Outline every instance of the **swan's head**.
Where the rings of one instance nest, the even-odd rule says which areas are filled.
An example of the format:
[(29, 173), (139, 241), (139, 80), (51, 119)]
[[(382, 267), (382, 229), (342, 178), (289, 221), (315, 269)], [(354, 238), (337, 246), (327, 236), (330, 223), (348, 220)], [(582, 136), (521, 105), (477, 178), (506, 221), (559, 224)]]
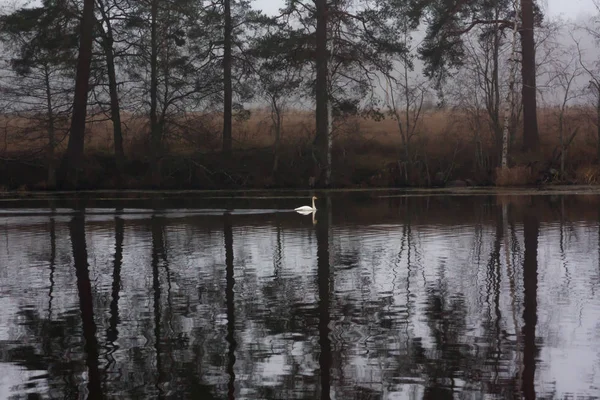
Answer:
[(314, 200), (318, 199), (317, 196), (313, 196), (312, 199)]

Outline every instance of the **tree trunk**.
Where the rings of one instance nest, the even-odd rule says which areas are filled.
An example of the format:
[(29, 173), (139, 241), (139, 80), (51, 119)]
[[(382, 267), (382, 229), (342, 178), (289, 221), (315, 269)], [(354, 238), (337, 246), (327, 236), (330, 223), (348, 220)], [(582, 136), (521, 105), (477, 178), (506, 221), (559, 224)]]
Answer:
[(114, 148), (116, 165), (119, 182), (120, 182), (123, 172), (125, 159), (121, 121), (120, 114), (120, 107), (117, 86), (116, 75), (114, 61), (114, 56), (112, 46), (112, 38), (105, 49), (107, 65), (107, 70), (109, 82), (109, 86), (111, 109), (111, 118), (113, 125)]
[(522, 25), (521, 32), (522, 58), (522, 93), (523, 115), (524, 128), (523, 145), (524, 152), (536, 152), (539, 148), (539, 138), (537, 118), (536, 79), (535, 49), (534, 32), (534, 23), (533, 0), (521, 0)]
[(326, 172), (328, 168), (327, 161), (328, 163), (329, 115), (328, 108), (329, 103), (328, 82), (328, 60), (327, 37), (327, 27), (328, 13), (326, 0), (315, 0), (316, 8), (316, 91), (316, 136), (317, 156), (316, 175), (315, 177), (321, 185), (329, 185)]
[[(516, 77), (517, 37), (518, 21), (516, 15), (515, 17), (513, 31), (512, 43), (510, 59), (509, 90), (508, 89), (504, 113), (504, 124), (502, 138), (501, 167), (504, 169), (508, 168), (507, 160), (509, 136), (509, 132), (511, 116), (513, 114), (515, 99), (514, 89)], [(515, 11), (518, 16), (518, 10), (515, 10)], [(515, 7), (517, 4), (515, 1)]]
[(597, 146), (597, 160), (600, 165), (600, 84), (596, 84), (597, 94), (597, 110), (596, 108), (597, 114), (596, 118), (597, 130), (597, 137), (598, 141)]
[(328, 98), (327, 107), (327, 141), (326, 158), (325, 179), (324, 183), (327, 187), (331, 184), (332, 164), (332, 147), (333, 125), (332, 110), (331, 99)]
[(109, 84), (109, 89), (111, 113), (111, 118), (113, 125), (113, 135), (115, 158), (117, 172), (118, 186), (120, 186), (124, 166), (125, 158), (123, 146), (123, 139), (120, 112), (120, 108), (117, 85), (116, 71), (115, 69), (112, 28), (109, 16), (107, 14), (102, 1), (98, 0), (98, 2), (103, 21), (106, 26), (105, 32), (101, 24), (100, 29), (102, 29), (103, 37), (102, 43), (107, 65), (107, 73)]
[(560, 176), (561, 180), (564, 179), (565, 154), (565, 147), (564, 134), (564, 127), (563, 116), (564, 110), (560, 110), (559, 121), (559, 142), (561, 151), (560, 160)]
[(158, 8), (158, 0), (152, 0), (151, 9), (151, 56), (150, 63), (151, 73), (150, 96), (150, 113), (151, 135), (151, 176), (152, 184), (156, 187), (160, 185), (160, 160), (162, 153), (162, 132), (159, 125), (157, 112), (158, 102), (158, 34), (157, 30)]
[(55, 137), (55, 133), (54, 114), (53, 110), (51, 89), (50, 82), (50, 72), (47, 67), (44, 72), (47, 107), (47, 131), (48, 137), (47, 160), (48, 171), (47, 178), (47, 189), (54, 189), (56, 186), (56, 174), (55, 151), (56, 142)]
[(274, 97), (272, 100), (272, 107), (271, 111), (272, 117), (272, 121), (274, 124), (275, 133), (274, 150), (274, 158), (272, 171), (272, 175), (276, 174), (278, 170), (279, 157), (281, 137), (282, 122), (282, 118), (281, 111), (278, 104), (277, 105), (277, 101)]
[(231, 155), (232, 151), (232, 99), (233, 95), (232, 88), (232, 32), (231, 9), (231, 0), (224, 0), (224, 52), (223, 56), (224, 82), (224, 105), (223, 138), (223, 146), (222, 151), (225, 156)]
[(411, 152), (410, 148), (411, 130), (410, 112), (411, 102), (411, 95), (409, 85), (409, 75), (408, 59), (404, 58), (403, 67), (404, 71), (403, 75), (404, 81), (405, 120), (405, 137), (406, 135), (405, 144), (405, 181), (407, 185), (410, 185), (411, 167)]
[(493, 98), (493, 104), (490, 108), (491, 112), (491, 118), (496, 141), (496, 165), (498, 165), (498, 160), (502, 160), (503, 146), (503, 133), (500, 122), (500, 115), (501, 97), (499, 80), (500, 80), (499, 74), (500, 66), (500, 56), (501, 36), (498, 25), (496, 25), (494, 31), (493, 65), (492, 80), (492, 92), (489, 96)]
[(94, 23), (94, 0), (84, 0), (83, 5), (83, 15), (80, 29), (81, 33), (77, 66), (73, 105), (73, 109), (68, 146), (61, 170), (61, 186), (75, 189), (78, 184), (78, 173), (82, 165), (86, 120), (88, 93), (89, 85), (90, 67), (92, 56), (93, 35)]

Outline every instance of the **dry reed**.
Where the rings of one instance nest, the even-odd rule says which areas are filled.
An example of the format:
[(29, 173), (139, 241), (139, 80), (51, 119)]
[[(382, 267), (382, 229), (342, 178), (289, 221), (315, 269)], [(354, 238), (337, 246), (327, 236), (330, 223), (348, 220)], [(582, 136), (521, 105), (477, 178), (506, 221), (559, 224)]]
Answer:
[(496, 168), (496, 177), (495, 182), (496, 186), (506, 187), (513, 186), (525, 186), (534, 183), (534, 178), (531, 167), (523, 166), (516, 166), (514, 167), (500, 168)]
[[(471, 120), (473, 114), (463, 110), (426, 110), (411, 141), (413, 167), (409, 169), (399, 161), (403, 156), (402, 141), (397, 122), (389, 117), (382, 120), (376, 120), (355, 116), (336, 122), (334, 136), (334, 166), (338, 181), (345, 185), (368, 184), (377, 186), (418, 185), (436, 184), (436, 176), (443, 176), (446, 181), (454, 179), (472, 179), (480, 183), (494, 183), (499, 186), (520, 186), (535, 183), (539, 168), (526, 167), (527, 156), (520, 159), (519, 151), (521, 132), (517, 132), (510, 154), (511, 168), (505, 171), (495, 169), (497, 158), (494, 149), (495, 140), (487, 120), (481, 119), (476, 130)], [(165, 146), (168, 154), (175, 157), (193, 157), (197, 155), (210, 160), (215, 168), (225, 169), (219, 162), (221, 121), (219, 113), (209, 114), (191, 113), (170, 119), (166, 126)], [(259, 186), (271, 182), (271, 162), (266, 160), (272, 153), (275, 137), (270, 113), (264, 109), (253, 109), (249, 119), (234, 121), (234, 147), (249, 174), (254, 177), (241, 179), (245, 184)], [(285, 113), (281, 135), (282, 174), (287, 170), (291, 176), (286, 184), (306, 185), (310, 176), (311, 150), (315, 128), (313, 112), (292, 110)], [(572, 181), (588, 184), (600, 183), (600, 169), (595, 166), (597, 138), (591, 109), (568, 109), (565, 119), (565, 135), (569, 136), (577, 126), (578, 132), (568, 148), (566, 165)], [(39, 157), (47, 143), (43, 124), (33, 123), (24, 116), (2, 115), (0, 119), (0, 157), (37, 152)], [(129, 160), (146, 160), (149, 126), (146, 118), (124, 113), (122, 117), (125, 150)], [(543, 165), (556, 167), (556, 157), (559, 146), (556, 110), (549, 108), (539, 110), (540, 134), (542, 145), (538, 159)], [(85, 143), (87, 155), (102, 154), (110, 157), (113, 151), (112, 122), (94, 115), (87, 126)], [(61, 141), (56, 151), (58, 157), (68, 143), (64, 138), (68, 123), (57, 125), (57, 137)], [(94, 168), (94, 174), (102, 175), (101, 165)], [(242, 175), (246, 171), (234, 171)]]

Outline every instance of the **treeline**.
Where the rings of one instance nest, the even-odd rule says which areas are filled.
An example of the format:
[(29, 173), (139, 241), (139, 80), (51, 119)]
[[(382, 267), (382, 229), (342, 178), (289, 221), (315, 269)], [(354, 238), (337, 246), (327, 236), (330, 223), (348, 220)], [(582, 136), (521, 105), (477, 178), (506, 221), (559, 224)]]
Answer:
[[(591, 98), (596, 112), (588, 115), (591, 125), (600, 122), (600, 76), (574, 36), (572, 47), (554, 46), (562, 31), (546, 19), (534, 0), (490, 0), (420, 1), (288, 0), (274, 17), (251, 8), (249, 1), (229, 0), (44, 0), (40, 6), (11, 9), (0, 16), (0, 37), (5, 61), (0, 79), (3, 138), (3, 185), (71, 189), (104, 186), (117, 187), (318, 186), (373, 183), (380, 185), (431, 185), (447, 183), (460, 171), (462, 178), (481, 177), (477, 183), (487, 183), (525, 167), (529, 168), (545, 152), (538, 128), (538, 107), (540, 75), (559, 94), (556, 143), (543, 169), (560, 168), (560, 178), (566, 179), (568, 150), (581, 128), (570, 125), (569, 106), (575, 101), (587, 112), (583, 97)], [(442, 110), (460, 109), (461, 122), (469, 122), (468, 162), (459, 163), (454, 155), (436, 164), (430, 147), (454, 147), (425, 140), (424, 119), (434, 102)], [(353, 142), (368, 141), (357, 120), (385, 118), (395, 121), (393, 150), (369, 155), (375, 161), (362, 179), (341, 179), (355, 162), (347, 156), (347, 139), (354, 130)], [(270, 145), (251, 154), (234, 130), (256, 113), (256, 104), (268, 105)], [(300, 143), (283, 140), (290, 113), (298, 104), (311, 106), (314, 123), (307, 129), (311, 140)], [(96, 133), (89, 127), (106, 122), (112, 127), (111, 153), (94, 154), (86, 146)], [(221, 146), (218, 152), (205, 145), (217, 136)], [(600, 157), (600, 127), (595, 143)], [(585, 76), (586, 88), (574, 88)], [(599, 39), (593, 27), (584, 32)], [(248, 179), (249, 170), (254, 175), (270, 179)], [(423, 64), (423, 73), (415, 71), (416, 63)], [(46, 172), (40, 185), (40, 169)], [(413, 38), (424, 32), (423, 40)]]

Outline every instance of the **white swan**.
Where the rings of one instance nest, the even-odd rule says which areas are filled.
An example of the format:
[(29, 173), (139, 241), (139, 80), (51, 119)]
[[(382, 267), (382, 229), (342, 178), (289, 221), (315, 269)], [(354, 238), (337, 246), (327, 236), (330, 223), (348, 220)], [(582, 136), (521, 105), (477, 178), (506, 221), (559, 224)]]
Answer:
[(315, 201), (317, 198), (318, 197), (314, 196), (312, 198), (312, 207), (308, 206), (303, 206), (293, 209), (296, 211), (300, 213), (309, 213), (314, 212), (317, 210), (315, 205)]

